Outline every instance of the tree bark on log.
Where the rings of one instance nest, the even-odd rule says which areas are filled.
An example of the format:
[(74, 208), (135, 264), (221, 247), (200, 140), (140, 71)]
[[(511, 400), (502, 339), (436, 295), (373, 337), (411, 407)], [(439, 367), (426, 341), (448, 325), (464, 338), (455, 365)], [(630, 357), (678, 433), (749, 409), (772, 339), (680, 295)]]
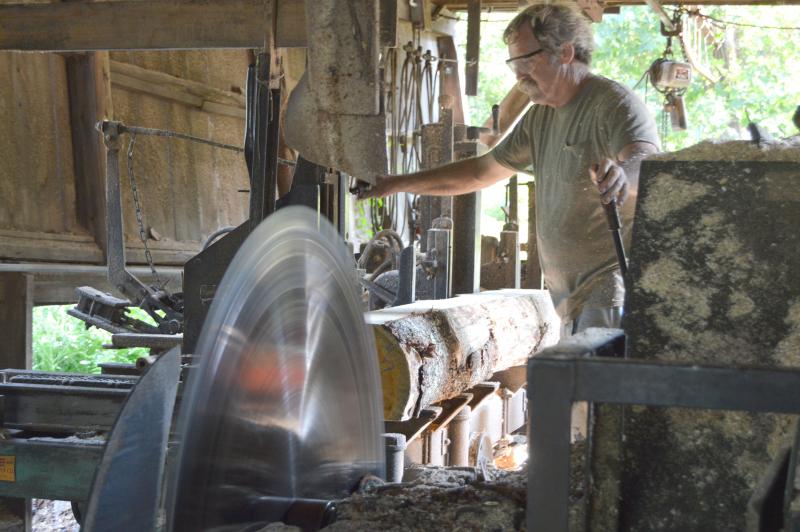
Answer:
[(558, 341), (561, 326), (548, 292), (543, 290), (499, 290), (444, 300), (426, 301), (372, 312), (367, 315), (367, 322), (373, 327), (381, 370), (385, 420), (407, 420), (429, 405), (455, 396), (489, 378), (495, 372), (525, 363), (529, 356)]

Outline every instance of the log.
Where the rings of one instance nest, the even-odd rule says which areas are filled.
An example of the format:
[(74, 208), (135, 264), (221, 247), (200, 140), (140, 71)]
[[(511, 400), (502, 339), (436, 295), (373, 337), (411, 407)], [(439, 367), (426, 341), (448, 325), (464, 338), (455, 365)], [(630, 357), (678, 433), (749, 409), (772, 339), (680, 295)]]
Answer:
[(367, 313), (367, 322), (374, 330), (381, 372), (384, 402), (384, 416), (386, 420), (407, 420), (429, 405), (454, 397), (490, 377), (495, 372), (525, 363), (528, 357), (558, 341), (561, 326), (548, 292), (543, 290), (513, 290), (509, 289), (464, 296), (444, 300), (426, 301)]

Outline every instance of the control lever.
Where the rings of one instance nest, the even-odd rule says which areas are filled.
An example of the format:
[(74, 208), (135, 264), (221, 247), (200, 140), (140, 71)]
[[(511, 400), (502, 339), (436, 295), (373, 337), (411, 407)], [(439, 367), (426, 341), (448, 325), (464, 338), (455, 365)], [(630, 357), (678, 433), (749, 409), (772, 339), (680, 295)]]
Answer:
[[(627, 268), (628, 264), (621, 233), (622, 226), (617, 203), (615, 199), (608, 203), (602, 203), (606, 217), (608, 227), (611, 232), (621, 272), (624, 276), (627, 272)], [(593, 181), (597, 184), (595, 179), (599, 179), (598, 173), (599, 169), (599, 165), (592, 165), (592, 171), (594, 176)]]
[(609, 203), (603, 205), (609, 229), (611, 231), (620, 268), (623, 276), (627, 273), (627, 259), (622, 238), (621, 231), (622, 227), (616, 200), (613, 200)]
[(500, 112), (500, 108), (499, 104), (494, 104), (491, 111), (492, 117), (492, 134), (496, 136), (500, 134), (500, 125), (499, 120)]
[(366, 181), (359, 180), (357, 179), (353, 185), (349, 188), (349, 192), (355, 195), (360, 198), (363, 192), (367, 191), (371, 188), (372, 184)]

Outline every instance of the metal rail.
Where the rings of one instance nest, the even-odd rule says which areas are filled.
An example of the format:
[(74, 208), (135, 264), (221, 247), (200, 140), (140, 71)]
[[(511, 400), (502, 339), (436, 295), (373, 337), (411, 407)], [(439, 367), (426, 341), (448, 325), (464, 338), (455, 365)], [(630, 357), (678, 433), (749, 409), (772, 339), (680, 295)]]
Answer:
[(604, 354), (622, 354), (621, 341), (625, 339), (620, 332), (605, 343), (586, 341), (582, 349), (579, 336), (566, 347), (555, 346), (530, 359), (528, 366), (529, 412), (530, 434), (529, 447), (530, 459), (527, 501), (527, 529), (531, 532), (555, 532), (568, 530), (571, 404), (577, 401), (618, 404), (742, 411), (766, 413), (800, 413), (800, 370), (753, 367), (718, 367), (642, 361), (598, 356)]

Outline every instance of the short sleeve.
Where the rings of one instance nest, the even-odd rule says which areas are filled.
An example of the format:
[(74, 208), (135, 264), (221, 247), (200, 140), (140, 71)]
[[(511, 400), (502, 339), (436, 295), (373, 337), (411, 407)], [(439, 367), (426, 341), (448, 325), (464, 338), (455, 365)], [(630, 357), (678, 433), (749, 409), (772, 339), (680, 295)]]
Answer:
[(533, 113), (536, 106), (532, 106), (526, 113), (517, 123), (510, 133), (504, 138), (493, 148), (491, 152), (498, 163), (513, 170), (523, 172), (529, 172), (533, 164), (533, 141), (531, 135), (532, 130), (531, 125), (533, 118)]
[(604, 121), (609, 148), (614, 156), (618, 155), (626, 145), (636, 142), (647, 142), (659, 148), (660, 143), (655, 122), (646, 106), (638, 96), (628, 89), (619, 86), (620, 92), (619, 97), (610, 101), (611, 108), (607, 111), (608, 120)]

